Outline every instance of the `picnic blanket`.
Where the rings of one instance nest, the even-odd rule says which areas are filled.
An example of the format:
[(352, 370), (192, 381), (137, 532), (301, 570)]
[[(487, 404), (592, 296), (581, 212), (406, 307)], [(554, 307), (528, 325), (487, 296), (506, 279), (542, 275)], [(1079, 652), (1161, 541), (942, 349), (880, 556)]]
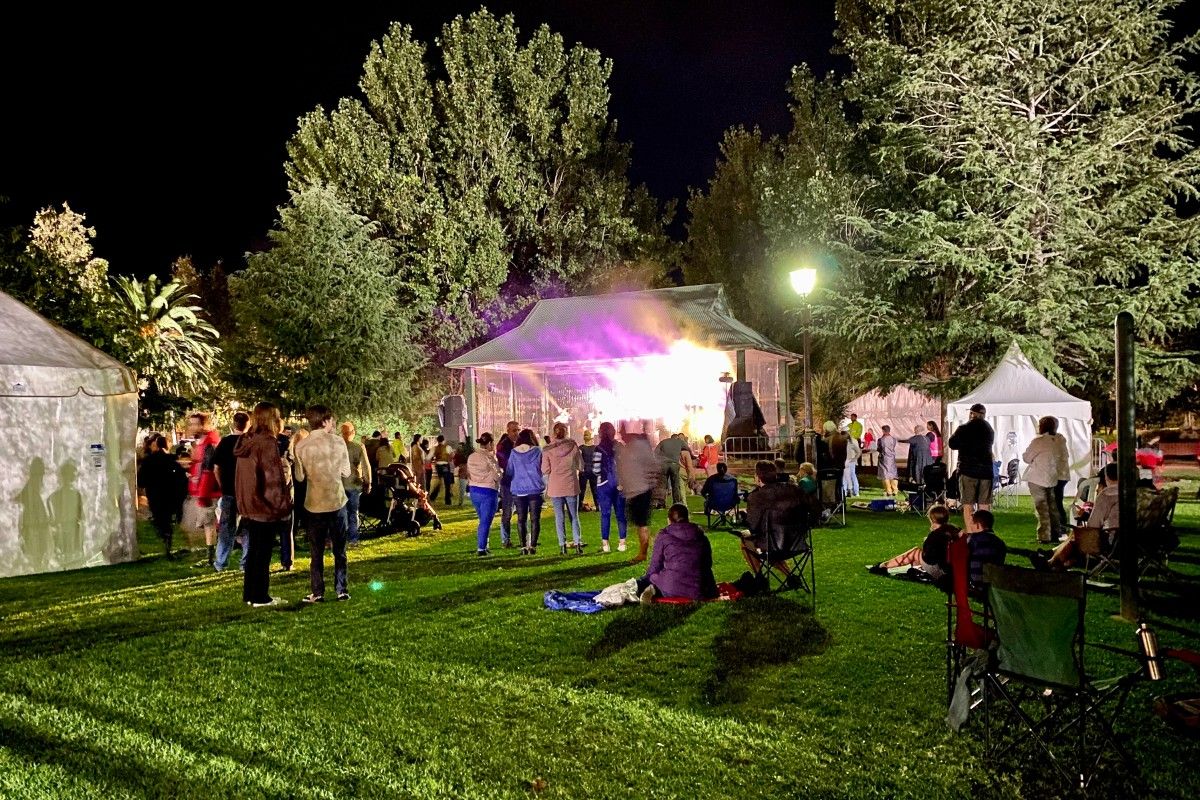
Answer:
[[(556, 590), (546, 591), (544, 597), (544, 606), (550, 610), (591, 614), (637, 602), (638, 598), (635, 589), (637, 579), (631, 579), (622, 584), (616, 584), (600, 591), (563, 592)], [(719, 583), (717, 587), (720, 594), (712, 601), (738, 601), (745, 595), (731, 583)], [(655, 603), (666, 604), (685, 604), (695, 602), (689, 598), (681, 597), (660, 597), (655, 599)]]

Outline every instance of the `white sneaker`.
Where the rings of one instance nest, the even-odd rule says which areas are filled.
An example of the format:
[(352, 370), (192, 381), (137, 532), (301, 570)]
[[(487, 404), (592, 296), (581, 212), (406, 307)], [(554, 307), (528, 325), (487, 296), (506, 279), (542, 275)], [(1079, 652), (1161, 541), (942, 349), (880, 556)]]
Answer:
[(268, 602), (264, 603), (251, 603), (250, 605), (255, 608), (272, 607), (286, 605), (287, 601), (279, 597), (272, 596)]
[(641, 605), (649, 605), (653, 604), (656, 593), (656, 588), (652, 585), (650, 585), (640, 594), (639, 601)]
[(602, 553), (610, 553), (610, 546), (608, 540), (603, 540), (601, 550)]
[(626, 552), (626, 543), (623, 539), (619, 541), (618, 548), (618, 552)]

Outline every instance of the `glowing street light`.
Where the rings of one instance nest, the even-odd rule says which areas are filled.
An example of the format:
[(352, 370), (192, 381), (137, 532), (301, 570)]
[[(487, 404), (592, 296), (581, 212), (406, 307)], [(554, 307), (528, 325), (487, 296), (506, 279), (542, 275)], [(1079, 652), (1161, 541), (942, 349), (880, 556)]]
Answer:
[(814, 449), (812, 440), (814, 432), (810, 362), (810, 338), (811, 316), (808, 298), (816, 286), (817, 278), (817, 270), (810, 267), (802, 267), (790, 272), (791, 287), (802, 300), (803, 354), (804, 426), (804, 440), (805, 458), (811, 461), (814, 457)]

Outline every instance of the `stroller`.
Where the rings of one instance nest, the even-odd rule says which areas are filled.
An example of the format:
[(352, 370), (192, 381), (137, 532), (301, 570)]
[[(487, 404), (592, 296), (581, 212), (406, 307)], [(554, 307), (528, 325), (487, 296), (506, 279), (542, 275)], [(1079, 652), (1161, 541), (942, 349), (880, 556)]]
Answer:
[(361, 513), (375, 521), (373, 525), (367, 525), (367, 531), (379, 536), (402, 532), (407, 536), (418, 536), (425, 525), (432, 525), (433, 530), (442, 530), (441, 520), (429, 502), (423, 487), (406, 464), (395, 463), (377, 472), (376, 490), (364, 497), (360, 506)]

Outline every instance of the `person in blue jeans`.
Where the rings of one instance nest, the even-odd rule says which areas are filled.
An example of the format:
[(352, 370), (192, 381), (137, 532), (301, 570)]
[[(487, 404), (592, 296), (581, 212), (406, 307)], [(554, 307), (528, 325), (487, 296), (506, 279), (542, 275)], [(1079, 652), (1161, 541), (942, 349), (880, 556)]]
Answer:
[(535, 554), (540, 534), (540, 522), (545, 486), (541, 470), (542, 451), (532, 430), (523, 428), (518, 435), (515, 446), (509, 456), (505, 476), (509, 481), (517, 512), (519, 530), (522, 542), (521, 553), (530, 555)]
[(370, 464), (364, 445), (355, 440), (355, 428), (352, 422), (344, 422), (340, 428), (341, 436), (346, 443), (347, 453), (351, 469), (350, 477), (342, 479), (347, 499), (345, 507), (347, 537), (349, 545), (357, 545), (359, 541), (359, 511), (361, 494), (370, 490), (372, 480)]
[(551, 499), (554, 511), (556, 531), (561, 555), (568, 551), (565, 536), (565, 516), (569, 515), (571, 520), (574, 551), (581, 555), (583, 548), (579, 518), (579, 502), (578, 489), (581, 464), (580, 449), (574, 440), (567, 437), (567, 426), (560, 422), (553, 425), (553, 439), (542, 451), (542, 472), (546, 479), (547, 494)]
[[(218, 502), (218, 537), (213, 566), (218, 573), (225, 569), (234, 546), (239, 528), (239, 518), (235, 494), (237, 461), (234, 451), (249, 422), (249, 414), (239, 411), (234, 414), (231, 434), (222, 438), (214, 451), (213, 466), (215, 476), (222, 492)], [(248, 537), (243, 546), (240, 567), (245, 570), (248, 547)]]
[(493, 436), (490, 432), (485, 432), (477, 440), (479, 448), (473, 451), (467, 460), (469, 494), (478, 518), (477, 535), (477, 556), (485, 557), (491, 554), (488, 545), (491, 525), (496, 515), (500, 500), (500, 480), (502, 472), (495, 455), (495, 444)]
[(596, 496), (600, 518), (600, 528), (602, 541), (601, 552), (606, 553), (610, 552), (609, 542), (612, 516), (616, 519), (619, 538), (618, 551), (626, 551), (627, 523), (624, 497), (619, 490), (616, 472), (616, 454), (622, 444), (616, 440), (616, 429), (612, 423), (604, 422), (598, 428), (599, 441), (594, 451), (592, 464), (585, 464), (584, 469), (591, 469), (596, 478)]

